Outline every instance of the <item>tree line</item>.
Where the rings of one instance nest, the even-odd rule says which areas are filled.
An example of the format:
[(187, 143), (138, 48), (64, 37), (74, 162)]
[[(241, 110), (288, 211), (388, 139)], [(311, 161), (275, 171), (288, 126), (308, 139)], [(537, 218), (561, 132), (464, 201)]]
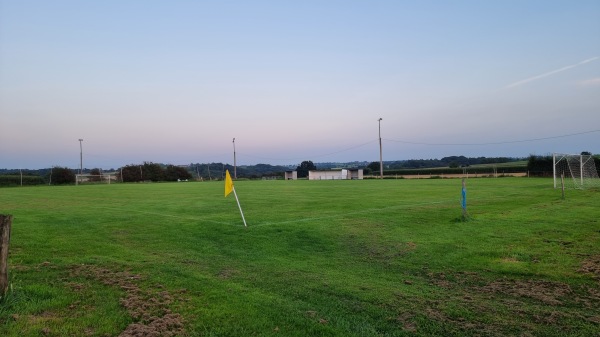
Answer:
[[(527, 169), (530, 175), (537, 176), (553, 176), (553, 156), (549, 155), (541, 156), (536, 155), (532, 155), (528, 158)], [(594, 164), (596, 169), (600, 176), (600, 156), (593, 156)], [(588, 151), (583, 151), (580, 155), (592, 155), (592, 153)]]
[[(37, 185), (45, 184), (56, 185), (74, 184), (79, 170), (65, 167), (53, 167), (49, 169), (37, 170), (13, 170), (0, 175), (0, 186)], [(120, 182), (130, 182), (151, 181), (155, 182), (164, 181), (174, 181), (192, 179), (191, 173), (184, 167), (172, 165), (162, 165), (150, 162), (145, 162), (140, 165), (127, 165), (116, 171), (116, 179)], [(102, 176), (103, 172), (98, 168), (86, 170), (82, 172), (91, 176), (87, 177), (87, 181), (92, 182), (99, 182), (103, 180)]]
[[(172, 181), (196, 179), (201, 180), (222, 180), (227, 169), (233, 176), (234, 168), (231, 164), (217, 163), (209, 163), (205, 164), (193, 163), (184, 166), (168, 165), (149, 162), (145, 162), (141, 164), (132, 164), (124, 166), (114, 171), (119, 182)], [(384, 174), (407, 174), (408, 170), (412, 171), (421, 169), (445, 167), (454, 170), (475, 165), (484, 164), (507, 163), (524, 160), (526, 158), (496, 157), (479, 157), (471, 158), (463, 156), (451, 156), (440, 159), (415, 159), (399, 161), (384, 161)], [(45, 184), (59, 185), (75, 183), (75, 177), (79, 170), (65, 167), (54, 167), (40, 170), (14, 170), (0, 169), (0, 186), (36, 185)], [(379, 162), (372, 162), (368, 164), (364, 162), (338, 163), (314, 163), (309, 160), (305, 160), (295, 168), (299, 178), (307, 178), (309, 170), (326, 169), (341, 167), (363, 168), (365, 174), (379, 173)], [(235, 170), (239, 179), (259, 179), (264, 177), (277, 178), (283, 178), (284, 172), (293, 168), (284, 166), (277, 166), (266, 164), (236, 166)], [(535, 176), (552, 175), (552, 155), (541, 156), (531, 155), (527, 160), (527, 167), (502, 167), (507, 172), (517, 169), (524, 170)], [(101, 169), (85, 169), (84, 173), (99, 176), (103, 173)], [(600, 157), (595, 155), (594, 159), (596, 168), (600, 171)], [(89, 177), (88, 181), (100, 181), (101, 177)], [(585, 150), (582, 154), (591, 154)]]
[[(145, 182), (178, 181), (194, 179), (201, 180), (220, 180), (224, 178), (225, 170), (229, 170), (233, 176), (234, 168), (231, 164), (218, 163), (202, 164), (198, 163), (181, 166), (148, 162), (140, 164), (129, 164), (115, 170), (111, 170), (116, 176), (117, 182)], [(57, 166), (50, 168), (35, 170), (16, 170), (0, 169), (0, 186), (41, 185), (45, 184), (57, 185), (74, 184), (80, 170)], [(283, 166), (274, 166), (266, 164), (259, 164), (250, 166), (239, 166), (235, 168), (238, 178), (257, 179), (264, 177), (283, 177), (284, 173), (288, 168)], [(86, 178), (89, 182), (97, 182), (102, 181), (102, 170), (97, 168), (83, 170), (83, 174), (94, 175)]]

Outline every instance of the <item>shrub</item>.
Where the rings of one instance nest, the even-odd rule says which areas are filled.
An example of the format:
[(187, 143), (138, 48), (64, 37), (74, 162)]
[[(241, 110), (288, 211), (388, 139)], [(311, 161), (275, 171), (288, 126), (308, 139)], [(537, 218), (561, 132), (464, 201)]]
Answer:
[(76, 177), (74, 171), (68, 168), (64, 167), (53, 167), (51, 173), (50, 180), (52, 184), (58, 185), (67, 184), (71, 184), (75, 183)]
[(169, 181), (187, 180), (192, 178), (192, 175), (185, 168), (177, 166), (172, 165), (168, 165), (165, 171), (164, 175), (166, 180)]

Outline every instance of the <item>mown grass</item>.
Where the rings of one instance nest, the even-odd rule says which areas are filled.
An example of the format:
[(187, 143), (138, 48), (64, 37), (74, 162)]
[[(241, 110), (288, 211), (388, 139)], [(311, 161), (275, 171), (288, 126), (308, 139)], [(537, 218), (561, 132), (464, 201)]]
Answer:
[[(470, 221), (461, 221), (460, 180), (270, 181), (240, 181), (235, 184), (249, 227), (244, 229), (234, 197), (224, 198), (221, 182), (0, 188), (0, 213), (14, 214), (10, 262), (11, 291), (0, 302), (0, 336), (117, 336), (138, 323), (166, 335), (173, 333), (195, 336), (468, 336), (485, 335), (590, 336), (600, 329), (600, 228), (597, 190), (569, 191), (564, 201), (549, 179), (492, 178), (467, 180)], [(185, 332), (172, 325), (160, 330), (157, 319), (177, 314)], [(131, 305), (147, 310), (147, 317), (132, 312)]]

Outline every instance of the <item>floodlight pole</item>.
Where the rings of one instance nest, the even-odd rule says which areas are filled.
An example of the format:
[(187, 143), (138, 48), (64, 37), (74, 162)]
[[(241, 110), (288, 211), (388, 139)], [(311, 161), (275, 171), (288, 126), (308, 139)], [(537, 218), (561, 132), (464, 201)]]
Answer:
[(237, 179), (236, 168), (236, 159), (235, 142), (235, 138), (233, 138), (233, 149), (234, 153), (233, 151), (234, 157), (234, 179)]
[(80, 145), (80, 174), (82, 174), (82, 143), (83, 139), (79, 139)]
[(381, 130), (381, 124), (382, 118), (380, 118), (378, 119), (379, 125), (379, 138), (380, 156), (380, 179), (383, 179), (383, 172), (382, 153), (382, 149)]

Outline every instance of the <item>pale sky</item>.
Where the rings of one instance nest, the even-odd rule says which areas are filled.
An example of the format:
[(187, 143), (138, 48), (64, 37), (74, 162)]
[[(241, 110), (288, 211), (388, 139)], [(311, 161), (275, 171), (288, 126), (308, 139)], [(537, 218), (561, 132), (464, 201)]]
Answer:
[(298, 164), (305, 159), (315, 162), (379, 161), (378, 121), (380, 117), (384, 160), (425, 159), (456, 155), (525, 157), (531, 154), (600, 152), (600, 1), (507, 0), (499, 1), (351, 1), (347, 0), (271, 1), (126, 1), (0, 0), (0, 168), (79, 167), (80, 143), (82, 137), (84, 168), (113, 168), (145, 161), (176, 164), (223, 162), (233, 164), (233, 137), (236, 145), (237, 164)]

